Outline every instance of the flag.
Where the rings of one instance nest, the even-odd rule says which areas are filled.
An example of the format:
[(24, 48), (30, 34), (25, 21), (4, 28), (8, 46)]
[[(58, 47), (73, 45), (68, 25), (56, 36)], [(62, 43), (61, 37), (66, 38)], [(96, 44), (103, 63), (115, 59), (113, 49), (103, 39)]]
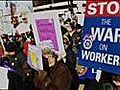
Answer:
[(43, 70), (42, 56), (42, 53), (40, 47), (38, 46), (33, 45), (29, 44), (28, 46), (28, 50), (27, 61), (31, 68), (32, 68), (38, 71), (39, 70)]

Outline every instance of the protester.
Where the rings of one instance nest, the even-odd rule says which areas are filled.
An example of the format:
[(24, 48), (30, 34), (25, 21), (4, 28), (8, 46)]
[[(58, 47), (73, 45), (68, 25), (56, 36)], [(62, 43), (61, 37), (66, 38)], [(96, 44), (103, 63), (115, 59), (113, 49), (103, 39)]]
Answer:
[(72, 36), (75, 31), (75, 28), (74, 23), (70, 22), (70, 19), (68, 19), (65, 21), (65, 25), (64, 26), (67, 30), (67, 32), (63, 35), (64, 39), (64, 43), (66, 54), (66, 63), (65, 63), (71, 72), (72, 76), (72, 79), (71, 86), (70, 90), (78, 90), (79, 86), (79, 77), (76, 70), (76, 62), (77, 64), (76, 54), (73, 50), (73, 43), (74, 41)]
[[(81, 37), (82, 33), (82, 28), (84, 27), (79, 24), (76, 24), (74, 33), (72, 35), (73, 40), (72, 38), (73, 42), (73, 50), (76, 54), (77, 53), (80, 47), (81, 41), (81, 39), (82, 35)], [(75, 48), (75, 49), (74, 50), (74, 48)]]
[(59, 62), (57, 62), (57, 57), (58, 57), (53, 50), (47, 47), (42, 50), (42, 51), (45, 62), (48, 62), (48, 67), (47, 65), (45, 66), (49, 68), (48, 69), (47, 73), (45, 70), (39, 70), (37, 75), (35, 77), (35, 81), (34, 79), (35, 83), (35, 86), (39, 88), (39, 90), (68, 90), (70, 89), (71, 81), (71, 74), (68, 68), (63, 63)]
[(9, 54), (4, 57), (4, 61), (6, 61), (9, 63), (5, 66), (7, 66), (8, 69), (9, 67), (8, 75), (9, 83), (8, 90), (25, 90), (25, 86), (23, 72), (23, 67), (22, 67), (25, 61), (26, 61), (26, 57), (20, 50), (19, 54), (18, 52), (15, 51), (17, 51), (17, 47), (16, 47), (15, 43), (11, 42), (9, 42), (6, 48), (6, 50), (8, 53)]
[(117, 90), (117, 85), (116, 87), (115, 83), (113, 83), (113, 78), (115, 81), (115, 77), (116, 75), (112, 73), (104, 71), (102, 71), (101, 78), (100, 77), (100, 82), (102, 85), (102, 90)]

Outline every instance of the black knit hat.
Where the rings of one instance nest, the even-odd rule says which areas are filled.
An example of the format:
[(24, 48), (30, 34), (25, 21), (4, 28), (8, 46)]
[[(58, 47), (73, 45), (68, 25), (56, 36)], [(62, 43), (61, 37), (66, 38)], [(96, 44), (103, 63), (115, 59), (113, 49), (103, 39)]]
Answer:
[(81, 24), (76, 24), (76, 29), (82, 29), (84, 27), (80, 25)]
[(8, 43), (7, 43), (5, 47), (6, 47), (6, 51), (9, 52), (16, 51), (16, 46), (14, 42), (10, 42)]

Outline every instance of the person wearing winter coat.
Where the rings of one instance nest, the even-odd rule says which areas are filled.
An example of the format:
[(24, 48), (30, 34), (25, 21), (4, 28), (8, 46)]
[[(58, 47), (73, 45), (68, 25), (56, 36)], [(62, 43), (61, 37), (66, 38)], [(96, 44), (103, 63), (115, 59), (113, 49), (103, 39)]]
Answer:
[(35, 86), (39, 89), (37, 90), (68, 90), (70, 89), (71, 81), (72, 76), (71, 75), (70, 71), (67, 67), (66, 65), (65, 65), (61, 62), (57, 62), (57, 56), (53, 50), (49, 48), (44, 48), (43, 51), (43, 58), (44, 56), (43, 62), (48, 62), (44, 64), (44, 69), (46, 66), (46, 69), (44, 70), (39, 70), (35, 77), (34, 82), (35, 82)]

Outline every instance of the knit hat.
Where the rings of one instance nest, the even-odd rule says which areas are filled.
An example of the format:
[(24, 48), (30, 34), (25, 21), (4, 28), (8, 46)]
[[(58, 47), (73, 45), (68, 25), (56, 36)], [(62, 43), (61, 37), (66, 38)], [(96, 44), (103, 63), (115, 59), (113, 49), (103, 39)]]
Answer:
[(82, 29), (84, 27), (80, 25), (81, 24), (76, 24), (76, 29)]
[(7, 43), (5, 47), (7, 52), (11, 52), (16, 51), (16, 46), (14, 42), (11, 42)]
[(54, 54), (54, 51), (49, 47), (45, 47), (45, 49), (44, 47), (42, 51), (43, 55), (48, 54)]

